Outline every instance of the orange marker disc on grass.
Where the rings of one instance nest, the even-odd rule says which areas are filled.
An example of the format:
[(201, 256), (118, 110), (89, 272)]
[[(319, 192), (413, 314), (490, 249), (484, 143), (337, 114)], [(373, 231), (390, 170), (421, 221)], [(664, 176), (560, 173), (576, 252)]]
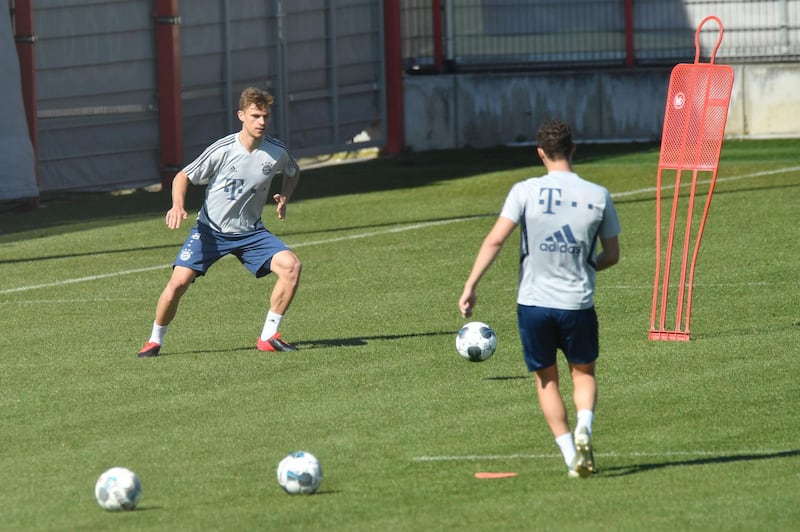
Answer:
[(495, 479), (515, 477), (519, 474), (514, 472), (476, 472), (474, 475), (475, 478), (480, 479)]

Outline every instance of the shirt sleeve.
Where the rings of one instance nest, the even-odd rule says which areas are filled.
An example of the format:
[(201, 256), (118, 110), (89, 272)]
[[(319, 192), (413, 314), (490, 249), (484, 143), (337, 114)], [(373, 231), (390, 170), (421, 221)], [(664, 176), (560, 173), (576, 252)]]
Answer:
[(290, 178), (294, 177), (298, 174), (300, 169), (298, 164), (295, 158), (286, 150), (286, 160), (284, 166), (283, 173), (285, 177)]
[(212, 145), (205, 149), (201, 155), (191, 163), (185, 167), (183, 171), (187, 174), (191, 183), (195, 185), (207, 185), (213, 175), (215, 175), (220, 167), (221, 159), (220, 151)]
[(500, 214), (500, 216), (511, 220), (517, 224), (521, 223), (524, 212), (524, 206), (521, 200), (522, 195), (519, 190), (521, 184), (517, 182), (510, 190), (507, 196)]
[(599, 237), (604, 239), (611, 238), (618, 235), (621, 232), (621, 228), (617, 213), (612, 198), (606, 189), (606, 202), (602, 221), (598, 233)]

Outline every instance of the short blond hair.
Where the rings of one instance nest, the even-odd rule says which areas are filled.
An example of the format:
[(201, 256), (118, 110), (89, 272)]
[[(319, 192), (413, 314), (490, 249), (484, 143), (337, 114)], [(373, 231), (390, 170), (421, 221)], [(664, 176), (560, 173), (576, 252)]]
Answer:
[(268, 110), (272, 105), (274, 100), (272, 95), (267, 91), (254, 87), (247, 87), (241, 93), (239, 101), (239, 109), (243, 111), (250, 107), (251, 104), (260, 110)]

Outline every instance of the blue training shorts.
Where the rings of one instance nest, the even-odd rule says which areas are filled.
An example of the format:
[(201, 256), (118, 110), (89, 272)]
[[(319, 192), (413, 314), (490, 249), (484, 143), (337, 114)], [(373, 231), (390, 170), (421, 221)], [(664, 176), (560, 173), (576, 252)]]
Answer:
[(173, 266), (182, 266), (192, 269), (199, 275), (204, 275), (211, 265), (228, 254), (232, 254), (252, 273), (258, 278), (265, 276), (271, 272), (270, 266), (273, 256), (281, 251), (290, 249), (281, 240), (266, 230), (262, 229), (242, 234), (227, 234), (218, 232), (203, 224), (198, 223), (192, 229), (177, 257)]
[(581, 310), (562, 310), (543, 307), (518, 305), (518, 324), (523, 350), (524, 359), (529, 371), (533, 372), (556, 364), (557, 349), (561, 349), (570, 363), (587, 364), (595, 361), (599, 355), (599, 338), (597, 317), (594, 307)]

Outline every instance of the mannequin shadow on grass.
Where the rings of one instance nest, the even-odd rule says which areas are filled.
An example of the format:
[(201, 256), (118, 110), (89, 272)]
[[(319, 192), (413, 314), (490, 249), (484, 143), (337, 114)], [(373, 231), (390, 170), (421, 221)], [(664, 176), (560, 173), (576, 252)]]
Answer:
[(683, 460), (645, 463), (639, 464), (623, 465), (611, 467), (603, 467), (600, 472), (602, 477), (617, 477), (646, 472), (672, 467), (677, 467), (696, 466), (742, 462), (796, 457), (800, 456), (800, 450), (794, 449), (795, 450), (774, 451), (761, 453), (753, 452)]

